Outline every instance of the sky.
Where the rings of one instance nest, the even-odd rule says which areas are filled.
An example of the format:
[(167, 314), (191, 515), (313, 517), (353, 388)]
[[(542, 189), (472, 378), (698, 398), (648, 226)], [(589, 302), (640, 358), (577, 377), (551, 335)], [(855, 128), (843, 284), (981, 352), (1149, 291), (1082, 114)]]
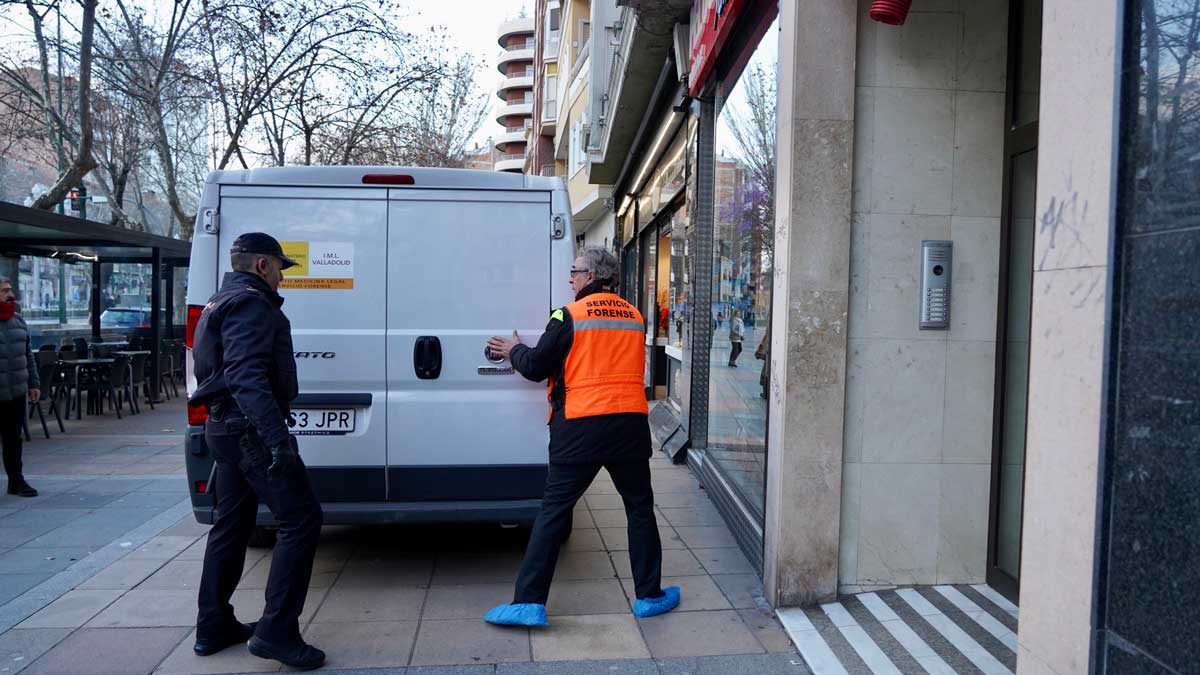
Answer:
[(495, 66), (500, 49), (497, 32), (501, 23), (518, 16), (524, 6), (527, 16), (532, 16), (535, 8), (535, 0), (409, 0), (411, 15), (401, 20), (400, 24), (411, 32), (427, 31), (430, 26), (442, 26), (460, 50), (475, 55), (483, 65), (478, 77), (480, 87), (489, 93), (488, 116), (473, 139), (482, 146), (488, 137), (502, 133), (504, 129), (495, 121), (492, 110), (499, 101), (496, 91), (501, 75)]

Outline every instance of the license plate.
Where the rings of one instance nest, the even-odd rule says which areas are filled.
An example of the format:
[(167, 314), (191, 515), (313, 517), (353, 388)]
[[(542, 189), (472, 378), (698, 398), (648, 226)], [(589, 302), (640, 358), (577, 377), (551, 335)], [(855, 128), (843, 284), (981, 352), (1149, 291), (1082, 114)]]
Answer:
[(287, 421), (290, 433), (298, 435), (340, 435), (355, 432), (356, 411), (351, 409), (301, 408), (292, 410)]

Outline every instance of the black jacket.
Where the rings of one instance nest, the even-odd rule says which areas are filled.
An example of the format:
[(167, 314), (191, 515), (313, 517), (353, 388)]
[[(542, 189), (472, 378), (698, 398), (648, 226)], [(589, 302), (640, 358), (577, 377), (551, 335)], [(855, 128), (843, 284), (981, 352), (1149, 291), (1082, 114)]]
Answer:
[(193, 345), (194, 372), (199, 385), (189, 402), (209, 406), (226, 417), (239, 411), (251, 422), (268, 448), (288, 442), (287, 416), (290, 412), (290, 403), (299, 391), (289, 322), (281, 309), (284, 299), (259, 277), (250, 273), (234, 272), (226, 275), (221, 288), (209, 301), (197, 324)]
[[(529, 380), (539, 382), (554, 376), (554, 385), (551, 391), (551, 404), (549, 458), (551, 463), (598, 463), (647, 459), (652, 454), (649, 426), (646, 414), (626, 413), (593, 416), (567, 420), (564, 414), (563, 368), (573, 343), (574, 331), (570, 314), (564, 308), (554, 312), (536, 347), (518, 345), (513, 348), (510, 358), (515, 370)], [(586, 289), (577, 299), (581, 299), (599, 290)]]

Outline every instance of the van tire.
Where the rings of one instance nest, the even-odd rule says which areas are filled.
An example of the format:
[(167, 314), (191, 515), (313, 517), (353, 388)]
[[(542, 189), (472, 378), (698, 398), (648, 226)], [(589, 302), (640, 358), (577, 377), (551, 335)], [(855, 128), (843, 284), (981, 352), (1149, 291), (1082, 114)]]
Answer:
[(277, 536), (277, 529), (261, 526), (256, 526), (251, 535), (248, 546), (252, 548), (272, 548), (276, 542)]

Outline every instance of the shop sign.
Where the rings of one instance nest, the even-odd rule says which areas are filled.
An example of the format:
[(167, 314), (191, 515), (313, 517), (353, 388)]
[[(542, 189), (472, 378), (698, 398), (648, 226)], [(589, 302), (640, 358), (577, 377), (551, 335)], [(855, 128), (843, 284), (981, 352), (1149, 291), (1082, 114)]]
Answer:
[(689, 96), (698, 96), (715, 65), (717, 57), (728, 38), (736, 19), (747, 4), (747, 0), (716, 0), (709, 8), (692, 49), (689, 70), (690, 75), (689, 86)]

